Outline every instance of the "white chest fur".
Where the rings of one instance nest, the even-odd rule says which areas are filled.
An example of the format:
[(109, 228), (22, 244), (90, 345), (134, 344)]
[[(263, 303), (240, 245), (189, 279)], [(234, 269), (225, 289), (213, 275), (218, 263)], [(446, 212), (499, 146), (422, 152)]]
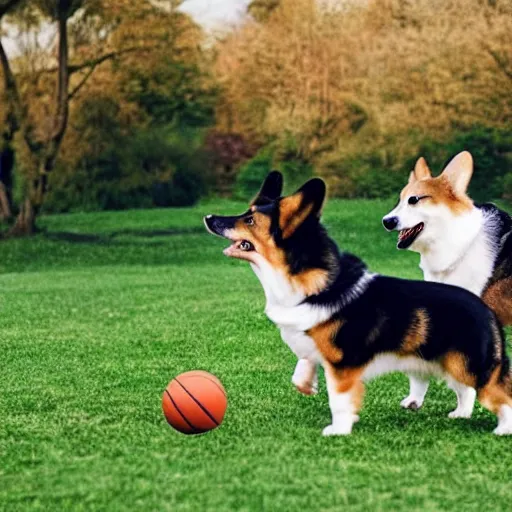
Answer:
[(292, 328), (282, 327), (280, 329), (282, 339), (297, 357), (299, 359), (305, 359), (317, 364), (321, 363), (321, 356), (313, 339), (304, 332), (296, 330)]
[(320, 362), (320, 355), (312, 338), (306, 334), (308, 330), (330, 318), (333, 313), (327, 308), (314, 306), (309, 304), (303, 304), (304, 296), (301, 292), (293, 288), (288, 280), (261, 257), (257, 264), (253, 264), (252, 268), (262, 284), (266, 298), (266, 305), (265, 312), (268, 317), (280, 330), (282, 339), (299, 358), (304, 358), (316, 362)]
[(299, 359), (307, 359), (312, 362), (321, 363), (321, 357), (314, 341), (307, 333), (308, 330), (330, 318), (332, 313), (328, 308), (313, 306), (306, 304), (300, 304), (293, 306), (285, 306), (267, 302), (265, 311), (270, 320), (272, 320), (280, 330), (282, 339), (289, 347)]
[(467, 253), (464, 254), (458, 262), (451, 267), (443, 271), (431, 271), (422, 258), (421, 263), (425, 280), (439, 282), (458, 286), (466, 289), (479, 296), (482, 294), (485, 286), (492, 274), (495, 260), (495, 254), (490, 250), (489, 245), (482, 240), (477, 240)]
[(473, 212), (467, 216), (467, 221), (457, 226), (452, 226), (456, 230), (452, 233), (448, 222), (443, 234), (429, 244), (422, 246), (420, 267), (423, 271), (425, 280), (455, 285), (466, 289), (480, 296), (485, 286), (492, 274), (497, 252), (497, 248), (488, 233), (493, 231), (492, 219), (486, 219), (476, 207)]

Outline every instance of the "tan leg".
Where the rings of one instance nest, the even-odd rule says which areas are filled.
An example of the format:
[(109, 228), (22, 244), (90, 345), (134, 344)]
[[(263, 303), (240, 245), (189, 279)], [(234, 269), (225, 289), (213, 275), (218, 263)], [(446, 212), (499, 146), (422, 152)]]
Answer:
[(332, 418), (332, 423), (323, 430), (323, 436), (340, 435), (347, 435), (351, 433), (353, 425), (359, 418), (357, 414), (361, 408), (364, 392), (364, 386), (361, 380), (363, 368), (347, 369), (337, 369), (329, 363), (324, 365), (328, 395)]
[(478, 398), (481, 404), (493, 413), (497, 415), (498, 419), (498, 425), (494, 432), (497, 435), (512, 435), (512, 398), (509, 393), (504, 384), (499, 382), (499, 378), (501, 367), (497, 367), (494, 371), (489, 381), (478, 393)]

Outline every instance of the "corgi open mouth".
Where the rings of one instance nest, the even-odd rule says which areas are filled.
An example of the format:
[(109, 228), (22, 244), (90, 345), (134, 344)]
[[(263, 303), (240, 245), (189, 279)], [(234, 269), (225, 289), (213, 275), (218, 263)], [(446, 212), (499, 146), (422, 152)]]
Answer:
[(251, 260), (249, 254), (256, 251), (254, 246), (249, 240), (237, 238), (236, 230), (234, 229), (235, 224), (239, 217), (222, 217), (210, 215), (204, 217), (204, 223), (208, 231), (213, 234), (229, 240), (232, 244), (223, 251), (224, 255), (230, 257)]
[(420, 223), (413, 227), (408, 229), (404, 229), (399, 232), (398, 238), (397, 249), (406, 249), (411, 246), (411, 245), (419, 235), (422, 231), (424, 227), (424, 223), (420, 221)]
[(223, 251), (226, 256), (231, 257), (235, 257), (242, 252), (251, 252), (255, 250), (254, 245), (250, 242), (246, 240), (237, 240)]

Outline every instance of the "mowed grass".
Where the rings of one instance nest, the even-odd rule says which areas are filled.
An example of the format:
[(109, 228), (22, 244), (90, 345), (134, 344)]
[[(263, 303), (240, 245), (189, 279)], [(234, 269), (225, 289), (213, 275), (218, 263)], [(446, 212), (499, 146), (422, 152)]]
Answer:
[[(265, 314), (263, 293), (249, 266), (222, 256), (226, 243), (204, 232), (201, 215), (209, 212), (226, 213), (243, 211), (244, 204), (216, 202), (189, 209), (138, 211), (51, 216), (40, 220), (47, 232), (29, 240), (13, 240), (0, 243), (0, 509), (5, 510), (127, 510), (183, 512), (222, 511), (510, 510), (512, 501), (512, 440), (491, 435), (497, 420), (478, 405), (472, 420), (448, 420), (447, 413), (455, 407), (455, 397), (442, 383), (433, 383), (421, 412), (403, 411), (398, 404), (407, 392), (407, 379), (401, 375), (386, 376), (369, 383), (361, 418), (350, 438), (323, 438), (320, 431), (331, 421), (323, 379), (318, 397), (301, 397), (289, 383), (296, 361)], [(325, 211), (324, 221), (340, 245), (364, 258), (373, 271), (419, 279), (418, 255), (395, 251), (396, 236), (384, 233), (379, 220), (393, 204), (382, 201), (330, 201)], [(161, 393), (172, 376), (189, 369), (205, 369), (217, 375), (225, 385), (230, 401), (223, 426), (205, 435), (187, 438), (168, 427), (161, 412)]]

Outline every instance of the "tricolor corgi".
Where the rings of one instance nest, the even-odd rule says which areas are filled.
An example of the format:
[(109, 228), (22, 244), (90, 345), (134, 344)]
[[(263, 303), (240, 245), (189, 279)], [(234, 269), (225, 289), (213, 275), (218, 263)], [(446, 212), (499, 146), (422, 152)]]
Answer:
[[(491, 204), (475, 205), (466, 192), (473, 173), (473, 161), (470, 153), (463, 152), (454, 157), (438, 177), (433, 177), (425, 159), (419, 158), (407, 184), (402, 191), (397, 206), (383, 218), (384, 228), (399, 231), (397, 248), (420, 252), (420, 267), (423, 271), (425, 280), (457, 285), (466, 289), (481, 297), (495, 312), (504, 326), (512, 323), (512, 219), (508, 214)], [(411, 376), (411, 395), (402, 402), (403, 407), (420, 408), (424, 400), (413, 393), (413, 388), (427, 389), (428, 383), (422, 382), (418, 376)]]
[(512, 434), (512, 377), (502, 329), (494, 313), (475, 295), (459, 287), (420, 281), (409, 281), (370, 273), (359, 258), (339, 250), (319, 221), (326, 193), (324, 181), (317, 178), (310, 180), (291, 196), (282, 197), (282, 175), (274, 170), (268, 177), (247, 211), (237, 216), (208, 215), (204, 221), (209, 232), (231, 240), (231, 245), (223, 252), (228, 256), (249, 262), (265, 291), (267, 316), (279, 327), (283, 339), (299, 359), (293, 380), (298, 389), (314, 391), (317, 365), (324, 366), (332, 423), (323, 430), (323, 435), (345, 435), (351, 433), (362, 403), (365, 381), (381, 374), (396, 371), (443, 378), (457, 394), (458, 405), (449, 417), (470, 417), (475, 393), (483, 405), (498, 416), (498, 424), (494, 432), (499, 435)]

